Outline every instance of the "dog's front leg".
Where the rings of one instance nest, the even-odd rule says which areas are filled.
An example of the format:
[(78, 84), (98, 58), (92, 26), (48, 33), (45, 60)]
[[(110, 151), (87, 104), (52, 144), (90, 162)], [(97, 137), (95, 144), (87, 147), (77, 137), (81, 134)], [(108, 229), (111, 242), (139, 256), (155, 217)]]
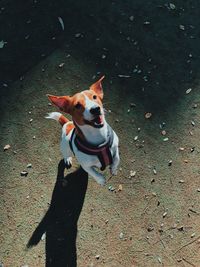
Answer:
[(60, 144), (60, 148), (63, 155), (64, 160), (66, 168), (68, 169), (71, 168), (72, 164), (72, 156), (70, 147), (68, 137), (66, 136), (62, 136), (61, 142)]
[(120, 162), (119, 154), (119, 150), (117, 145), (114, 156), (113, 157), (113, 162), (111, 166), (110, 165), (111, 174), (113, 175), (117, 175), (117, 169)]
[(115, 132), (114, 133), (114, 138), (113, 142), (112, 151), (113, 162), (110, 167), (111, 174), (113, 175), (117, 175), (117, 169), (120, 161), (119, 154), (119, 139)]
[(103, 186), (104, 186), (106, 181), (104, 176), (97, 171), (96, 171), (94, 167), (86, 167), (82, 166), (83, 169), (96, 180), (96, 182)]

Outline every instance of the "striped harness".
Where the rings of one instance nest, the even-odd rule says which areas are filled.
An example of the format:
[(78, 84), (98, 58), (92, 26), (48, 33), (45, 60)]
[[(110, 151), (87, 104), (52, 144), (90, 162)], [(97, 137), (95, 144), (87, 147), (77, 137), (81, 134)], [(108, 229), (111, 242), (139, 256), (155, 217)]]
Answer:
[[(114, 137), (114, 134), (112, 129), (108, 124), (108, 140), (107, 142), (96, 146), (89, 143), (85, 140), (84, 140), (77, 135), (76, 136), (75, 133), (76, 129), (77, 128), (74, 128), (71, 136), (69, 144), (72, 151), (74, 154), (72, 143), (73, 137), (74, 139), (74, 143), (79, 151), (89, 155), (96, 155), (98, 158), (101, 164), (101, 168), (100, 168), (102, 171), (105, 170), (106, 166), (111, 165), (113, 161), (112, 155), (110, 150), (112, 146)], [(74, 134), (75, 135), (75, 139), (74, 136)]]

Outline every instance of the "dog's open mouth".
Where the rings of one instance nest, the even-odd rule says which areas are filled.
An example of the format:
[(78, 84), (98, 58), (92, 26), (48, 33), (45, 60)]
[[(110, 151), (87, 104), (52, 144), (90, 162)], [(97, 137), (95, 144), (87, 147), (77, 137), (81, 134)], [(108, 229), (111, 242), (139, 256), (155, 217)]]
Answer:
[(96, 116), (93, 120), (90, 121), (86, 120), (85, 119), (85, 123), (90, 125), (96, 128), (100, 128), (103, 127), (104, 123), (103, 120), (103, 116), (101, 115)]

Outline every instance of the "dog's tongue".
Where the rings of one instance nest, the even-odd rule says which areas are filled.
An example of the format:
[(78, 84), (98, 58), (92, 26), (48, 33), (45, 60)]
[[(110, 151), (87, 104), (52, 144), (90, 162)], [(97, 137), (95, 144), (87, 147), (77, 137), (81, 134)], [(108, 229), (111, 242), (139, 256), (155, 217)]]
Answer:
[(95, 118), (95, 122), (98, 124), (101, 124), (102, 122), (102, 116), (97, 116), (99, 117)]

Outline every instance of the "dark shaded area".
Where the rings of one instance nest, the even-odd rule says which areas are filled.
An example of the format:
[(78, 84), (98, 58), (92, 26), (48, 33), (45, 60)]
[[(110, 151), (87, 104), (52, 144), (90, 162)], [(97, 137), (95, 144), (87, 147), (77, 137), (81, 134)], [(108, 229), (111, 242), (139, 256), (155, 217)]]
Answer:
[[(122, 89), (135, 94), (141, 98), (142, 102), (151, 106), (155, 105), (159, 106), (177, 98), (186, 88), (194, 86), (199, 76), (200, 58), (200, 18), (199, 14), (200, 2), (196, 0), (177, 0), (170, 4), (162, 0), (146, 1), (142, 0), (112, 1), (94, 1), (90, 0), (84, 1), (60, 0), (56, 1), (46, 0), (41, 1), (35, 0), (19, 1), (3, 0), (1, 4), (1, 10), (0, 23), (6, 27), (1, 27), (1, 39), (7, 42), (0, 52), (1, 65), (3, 69), (1, 76), (2, 84), (8, 80), (12, 80), (32, 66), (55, 48), (65, 43), (67, 52), (76, 51), (76, 55), (80, 57), (86, 57), (96, 63), (96, 70), (108, 74), (112, 78), (120, 78)], [(65, 27), (63, 32), (57, 17), (62, 17)], [(126, 77), (119, 76), (126, 75)]]
[(37, 245), (41, 239), (42, 235), (46, 232), (46, 267), (58, 266), (61, 267), (73, 267), (77, 266), (76, 262), (77, 258), (76, 251), (77, 222), (83, 205), (88, 182), (88, 175), (81, 167), (76, 171), (67, 175), (68, 176), (64, 177), (64, 170), (65, 166), (63, 160), (58, 164), (58, 171), (57, 180), (52, 196), (51, 204), (49, 209), (44, 217), (33, 233), (27, 245), (28, 248)]

